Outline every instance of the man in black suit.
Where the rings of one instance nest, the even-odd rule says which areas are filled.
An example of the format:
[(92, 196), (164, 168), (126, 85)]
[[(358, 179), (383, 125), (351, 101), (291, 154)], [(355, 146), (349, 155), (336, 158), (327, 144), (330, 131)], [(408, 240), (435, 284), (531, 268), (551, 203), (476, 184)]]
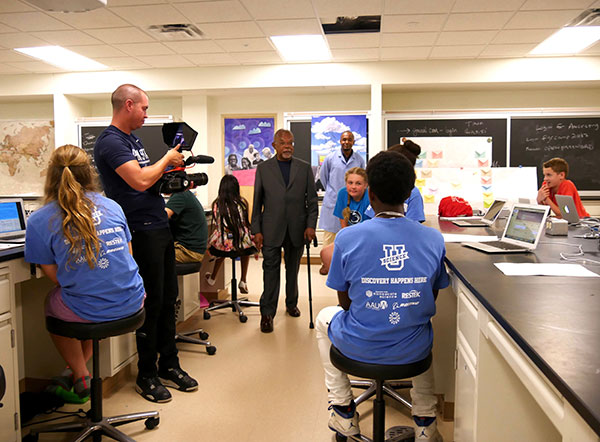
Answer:
[(261, 318), (261, 331), (267, 333), (273, 331), (273, 319), (276, 313), (280, 287), (281, 250), (283, 246), (286, 272), (286, 312), (293, 317), (301, 316), (297, 306), (298, 298), (297, 277), (304, 244), (314, 239), (318, 210), (318, 203), (311, 165), (293, 156), (294, 150), (294, 136), (289, 130), (280, 129), (275, 133), (273, 144), (277, 156), (258, 164), (255, 180), (253, 210), (251, 226), (257, 247), (263, 249), (263, 271), (264, 289), (260, 300)]

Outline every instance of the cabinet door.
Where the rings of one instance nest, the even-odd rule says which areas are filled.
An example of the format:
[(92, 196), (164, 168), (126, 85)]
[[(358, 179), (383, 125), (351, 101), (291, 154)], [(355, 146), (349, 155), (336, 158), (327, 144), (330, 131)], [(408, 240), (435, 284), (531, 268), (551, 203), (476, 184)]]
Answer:
[(4, 372), (6, 384), (6, 391), (0, 402), (2, 406), (0, 409), (0, 440), (5, 441), (16, 440), (15, 418), (16, 404), (14, 378), (15, 374), (14, 369), (14, 352), (11, 343), (11, 331), (12, 327), (10, 323), (4, 323), (0, 328), (0, 364)]
[(455, 442), (470, 442), (475, 441), (475, 417), (476, 385), (476, 371), (466, 354), (460, 343), (457, 347), (456, 388), (455, 403), (454, 436)]

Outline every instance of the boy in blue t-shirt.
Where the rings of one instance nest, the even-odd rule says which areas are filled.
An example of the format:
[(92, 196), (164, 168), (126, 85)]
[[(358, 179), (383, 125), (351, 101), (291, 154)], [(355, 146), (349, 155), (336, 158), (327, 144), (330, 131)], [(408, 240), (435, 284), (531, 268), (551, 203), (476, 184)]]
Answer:
[[(445, 248), (442, 235), (436, 230), (407, 219), (403, 214), (403, 204), (414, 186), (415, 176), (413, 167), (405, 157), (396, 152), (387, 151), (377, 154), (368, 164), (369, 197), (375, 212), (375, 219), (341, 230), (336, 237), (332, 262), (327, 285), (338, 292), (339, 306), (323, 308), (316, 319), (317, 341), (325, 373), (325, 382), (328, 389), (331, 413), (329, 427), (340, 434), (347, 436), (359, 434), (358, 419), (348, 376), (333, 366), (328, 358), (331, 343), (346, 356), (359, 361), (382, 364), (406, 364), (422, 360), (430, 354), (433, 342), (433, 333), (430, 319), (435, 313), (435, 299), (439, 290), (448, 286), (449, 282), (444, 264)], [(437, 400), (434, 393), (432, 368), (414, 378), (411, 393), (413, 404), (412, 413), (417, 427), (415, 441), (442, 441), (436, 426), (435, 408)]]

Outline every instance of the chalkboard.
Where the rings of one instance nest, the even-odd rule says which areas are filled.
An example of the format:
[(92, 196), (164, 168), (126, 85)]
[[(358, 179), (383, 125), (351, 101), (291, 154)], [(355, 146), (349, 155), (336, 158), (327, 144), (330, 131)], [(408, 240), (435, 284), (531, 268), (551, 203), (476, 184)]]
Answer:
[(492, 166), (497, 167), (506, 166), (507, 130), (507, 118), (497, 118), (493, 119), (451, 119), (417, 120), (387, 120), (387, 141), (388, 147), (400, 143), (402, 138), (421, 137), (488, 137), (492, 138)]
[[(150, 159), (151, 164), (155, 163), (165, 154), (168, 149), (167, 145), (163, 143), (162, 130), (162, 124), (158, 125), (146, 125), (133, 132), (141, 141)], [(80, 133), (81, 146), (91, 158), (95, 167), (93, 154), (94, 146), (97, 138), (107, 126), (80, 126)]]
[(600, 174), (597, 169), (600, 162), (600, 117), (560, 117), (546, 118), (540, 117), (530, 118), (520, 117), (511, 119), (511, 143), (510, 160), (511, 166), (535, 166), (538, 170), (538, 186), (543, 180), (542, 163), (554, 157), (562, 157), (569, 163), (569, 177), (580, 191), (600, 191)]

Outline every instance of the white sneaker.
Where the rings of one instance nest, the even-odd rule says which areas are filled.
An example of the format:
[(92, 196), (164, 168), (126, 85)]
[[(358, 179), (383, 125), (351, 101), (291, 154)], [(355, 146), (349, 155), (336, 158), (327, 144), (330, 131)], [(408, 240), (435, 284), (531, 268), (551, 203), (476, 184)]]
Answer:
[(339, 411), (330, 404), (329, 409), (331, 413), (328, 425), (330, 429), (344, 436), (352, 436), (360, 434), (359, 422), (358, 421), (359, 416), (358, 412), (354, 411), (351, 413), (343, 413)]
[(415, 442), (420, 442), (424, 441), (429, 442), (443, 442), (443, 439), (437, 428), (437, 420), (435, 420), (428, 425), (424, 426), (419, 425), (418, 418), (415, 421), (417, 425), (415, 425)]
[(212, 273), (208, 272), (205, 274), (205, 278), (207, 282), (210, 286), (214, 286), (216, 280), (211, 278)]

